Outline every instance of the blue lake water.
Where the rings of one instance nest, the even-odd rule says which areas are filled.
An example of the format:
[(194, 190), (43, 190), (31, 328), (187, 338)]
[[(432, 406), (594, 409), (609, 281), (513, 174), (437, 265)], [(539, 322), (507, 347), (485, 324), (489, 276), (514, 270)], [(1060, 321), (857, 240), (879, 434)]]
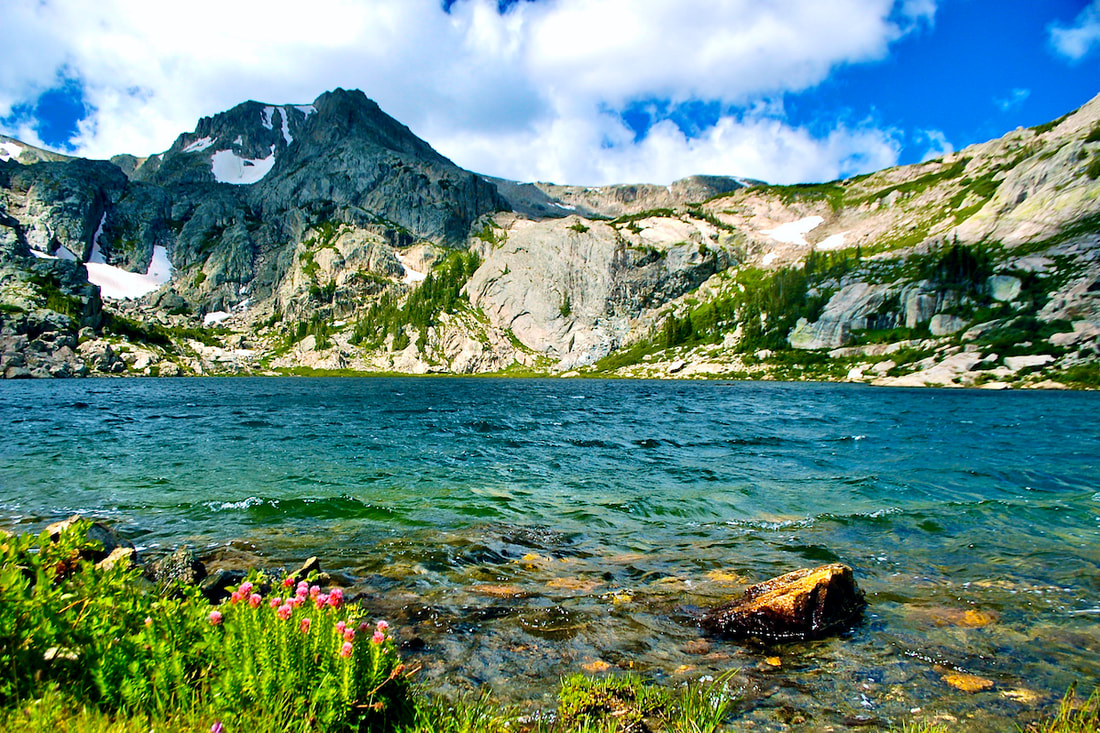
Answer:
[[(25, 532), (76, 512), (117, 523), (149, 555), (189, 543), (213, 563), (286, 566), (314, 555), (422, 649), (408, 651), (434, 689), (459, 691), (487, 686), (519, 704), (546, 704), (561, 674), (589, 669), (633, 670), (667, 684), (726, 673), (741, 695), (737, 715), (764, 731), (849, 724), (893, 725), (938, 717), (978, 730), (1000, 730), (1046, 711), (1075, 679), (1088, 688), (1100, 676), (1100, 394), (876, 389), (850, 385), (470, 379), (246, 379), (0, 382), (0, 527)], [(695, 626), (693, 613), (736, 595), (743, 586), (800, 567), (834, 561), (850, 564), (870, 603), (863, 622), (847, 634), (813, 643), (760, 646), (709, 639)], [(974, 694), (951, 685), (963, 673), (993, 684)]]

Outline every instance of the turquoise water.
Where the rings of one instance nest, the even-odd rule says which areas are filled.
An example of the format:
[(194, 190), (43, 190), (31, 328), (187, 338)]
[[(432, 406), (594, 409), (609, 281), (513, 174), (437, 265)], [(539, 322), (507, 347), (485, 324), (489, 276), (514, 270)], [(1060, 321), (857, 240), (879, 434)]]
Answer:
[[(213, 563), (285, 566), (315, 554), (418, 648), (407, 651), (432, 687), (454, 692), (486, 686), (523, 705), (546, 704), (561, 674), (588, 669), (631, 669), (668, 684), (730, 672), (742, 696), (737, 715), (764, 730), (954, 718), (969, 729), (1002, 730), (1048, 709), (1073, 681), (1095, 685), (1100, 670), (1100, 394), (875, 389), (850, 385), (427, 379), (164, 379), (0, 383), (0, 526), (25, 532), (77, 512), (118, 523), (148, 555), (186, 543), (199, 547)], [(800, 567), (834, 561), (850, 563), (870, 603), (864, 622), (843, 636), (813, 643), (760, 646), (707, 639), (693, 622), (698, 610), (723, 602), (748, 584)], [(987, 689), (968, 693), (949, 684), (961, 673), (976, 676)]]

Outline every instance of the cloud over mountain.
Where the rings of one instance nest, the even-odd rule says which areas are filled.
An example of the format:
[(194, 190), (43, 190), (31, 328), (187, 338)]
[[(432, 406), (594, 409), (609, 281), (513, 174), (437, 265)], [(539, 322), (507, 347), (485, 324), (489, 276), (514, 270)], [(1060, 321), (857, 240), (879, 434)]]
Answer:
[[(79, 154), (103, 157), (123, 151), (144, 154), (162, 150), (195, 120), (249, 98), (278, 103), (308, 100), (333, 85), (363, 89), (386, 109), (463, 166), (502, 176), (590, 183), (643, 179), (664, 182), (692, 173), (717, 172), (786, 181), (827, 178), (896, 162), (898, 147), (890, 131), (846, 123), (811, 131), (785, 121), (776, 99), (821, 83), (837, 68), (882, 59), (904, 34), (931, 22), (936, 9), (934, 0), (782, 0), (770, 1), (558, 0), (515, 3), (500, 13), (496, 0), (458, 0), (445, 9), (437, 0), (318, 0), (307, 7), (285, 0), (225, 4), (201, 0), (182, 7), (134, 1), (14, 0), (0, 31), (0, 44), (10, 50), (0, 70), (0, 113), (10, 131), (34, 132), (27, 111), (43, 93), (64, 84), (75, 86), (87, 111), (70, 143)], [(632, 104), (658, 99), (669, 113), (637, 131), (622, 116)], [(719, 114), (687, 130), (673, 113), (696, 101), (715, 105)]]

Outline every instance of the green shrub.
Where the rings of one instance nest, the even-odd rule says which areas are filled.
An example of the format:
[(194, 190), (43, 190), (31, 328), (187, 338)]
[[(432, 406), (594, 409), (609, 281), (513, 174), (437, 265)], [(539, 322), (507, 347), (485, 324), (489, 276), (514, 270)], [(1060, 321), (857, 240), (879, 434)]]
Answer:
[[(174, 587), (171, 597), (161, 597), (140, 580), (140, 570), (120, 563), (108, 569), (95, 566), (87, 557), (98, 546), (86, 540), (87, 523), (76, 523), (53, 543), (47, 534), (3, 537), (0, 550), (0, 708), (11, 711), (34, 699), (56, 700), (60, 715), (88, 721), (88, 730), (129, 730), (127, 719), (149, 716), (161, 723), (137, 729), (162, 728), (163, 720), (202, 720), (204, 729), (220, 721), (258, 730), (356, 730), (390, 727), (410, 710), (408, 679), (385, 624), (367, 622), (358, 606), (344, 606), (342, 590), (328, 593), (286, 581), (276, 591), (288, 593), (287, 600), (259, 594), (267, 580), (255, 575), (235, 591), (229, 602), (213, 610), (195, 588)], [(28, 719), (42, 721), (51, 717), (35, 713), (27, 706)], [(91, 707), (111, 716), (104, 721)]]
[(585, 233), (589, 231), (589, 227), (586, 226), (579, 221), (567, 228), (573, 231), (581, 234)]
[(1085, 171), (1087, 176), (1091, 180), (1095, 180), (1100, 177), (1100, 154), (1096, 154), (1090, 162)]
[(74, 696), (109, 708), (158, 712), (192, 703), (194, 687), (210, 657), (200, 608), (206, 603), (189, 595), (174, 599), (158, 598), (138, 590), (139, 571), (119, 564), (110, 569), (99, 570), (83, 557), (96, 546), (84, 539), (88, 524), (77, 523), (52, 543), (48, 535), (7, 537), (0, 546), (0, 597), (0, 666), (7, 671), (0, 678), (0, 704), (9, 705), (14, 701), (33, 695), (45, 683), (57, 683)]

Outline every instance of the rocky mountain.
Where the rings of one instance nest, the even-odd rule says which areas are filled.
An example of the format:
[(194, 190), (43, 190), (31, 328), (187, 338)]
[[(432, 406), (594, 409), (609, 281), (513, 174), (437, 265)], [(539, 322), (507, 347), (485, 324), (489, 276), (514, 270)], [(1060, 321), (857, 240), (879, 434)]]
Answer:
[(362, 372), (488, 372), (644, 376), (844, 379), (885, 384), (1096, 386), (1100, 310), (1100, 98), (1059, 120), (930, 161), (830, 183), (780, 187), (733, 177), (692, 177), (672, 184), (581, 187), (491, 179), (460, 169), (357, 91), (334, 90), (307, 105), (244, 104), (201, 121), (160, 155), (93, 161), (68, 158), (0, 138), (0, 372), (9, 377), (110, 373), (171, 374), (343, 370)]

